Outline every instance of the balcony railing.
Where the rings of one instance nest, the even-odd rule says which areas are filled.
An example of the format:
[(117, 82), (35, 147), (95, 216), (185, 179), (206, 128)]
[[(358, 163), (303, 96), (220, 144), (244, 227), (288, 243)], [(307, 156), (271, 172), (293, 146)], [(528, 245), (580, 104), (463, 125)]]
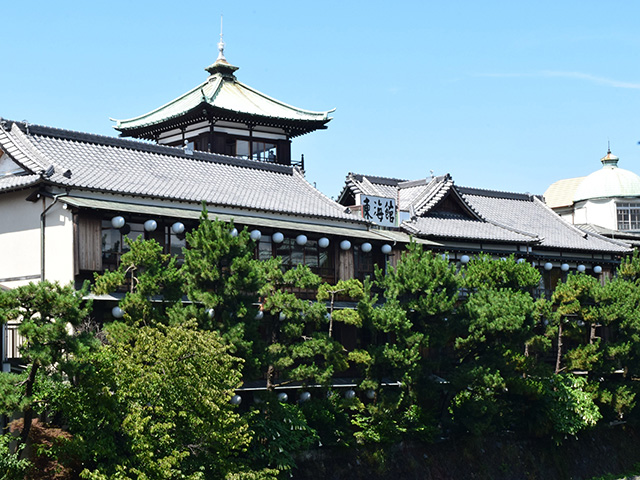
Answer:
[(4, 357), (1, 361), (9, 361), (21, 359), (20, 348), (24, 342), (24, 338), (19, 334), (18, 329), (19, 324), (14, 322), (10, 322), (2, 326), (3, 338), (2, 337), (3, 345), (2, 353)]

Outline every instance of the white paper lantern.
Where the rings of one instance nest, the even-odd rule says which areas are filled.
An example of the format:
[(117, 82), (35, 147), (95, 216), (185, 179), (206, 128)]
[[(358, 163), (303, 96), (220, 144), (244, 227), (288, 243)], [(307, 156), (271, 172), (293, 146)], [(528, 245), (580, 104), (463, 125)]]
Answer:
[(443, 254), (441, 254), (441, 258), (446, 261), (449, 261), (449, 255), (445, 253)]
[(552, 269), (553, 267), (552, 263), (548, 262), (544, 264), (544, 269), (548, 271)]
[(256, 229), (255, 229), (250, 232), (250, 238), (255, 241), (259, 241), (261, 238), (261, 234), (260, 230)]
[(321, 248), (326, 248), (329, 246), (330, 242), (328, 238), (324, 237), (323, 237), (318, 240), (318, 246)]
[(236, 394), (237, 395), (233, 395), (230, 400), (230, 403), (234, 405), (240, 405), (242, 401), (242, 400), (241, 396)]
[(171, 229), (172, 233), (176, 234), (177, 235), (184, 233), (185, 229), (185, 225), (181, 222), (174, 222), (176, 223), (172, 224)]
[(392, 252), (392, 248), (391, 245), (387, 244), (384, 244), (381, 248), (382, 253), (386, 255), (390, 254)]
[(350, 249), (351, 247), (351, 242), (348, 240), (342, 240), (340, 244), (340, 248), (345, 251)]
[(367, 253), (371, 251), (372, 250), (372, 246), (371, 243), (367, 242), (366, 242), (361, 245), (361, 250), (365, 253)]
[(595, 266), (593, 269), (594, 273), (599, 274), (602, 272), (602, 267), (600, 266)]
[(462, 255), (460, 258), (460, 262), (463, 264), (467, 264), (470, 260), (470, 257), (467, 255)]
[(309, 392), (305, 391), (300, 394), (299, 399), (300, 402), (303, 403), (310, 400), (311, 399), (311, 395)]
[(371, 400), (373, 400), (374, 399), (376, 394), (375, 390), (371, 389), (368, 389), (366, 392), (366, 397)]
[(116, 216), (111, 219), (111, 223), (113, 227), (114, 228), (118, 229), (122, 228), (125, 224), (125, 220), (124, 217), (120, 216)]
[(518, 265), (519, 264), (522, 264), (526, 262), (527, 261), (523, 258), (521, 258), (517, 260)]
[(284, 239), (284, 234), (281, 233), (281, 232), (277, 232), (272, 235), (272, 241), (275, 243), (282, 243)]
[(210, 308), (206, 310), (206, 313), (209, 319), (213, 319), (215, 315), (215, 310), (212, 308)]
[(158, 225), (156, 221), (154, 220), (148, 220), (144, 223), (144, 227), (145, 231), (151, 232), (156, 230)]
[(300, 246), (304, 246), (307, 242), (307, 236), (302, 234), (301, 234), (296, 237), (296, 243)]
[(584, 264), (583, 266), (582, 264), (577, 266), (577, 271), (581, 273), (585, 272), (586, 268)]
[(113, 307), (111, 312), (113, 317), (118, 319), (123, 318), (125, 312), (118, 306), (114, 307)]
[(561, 271), (566, 272), (570, 269), (569, 265), (565, 263), (563, 263), (560, 268), (561, 268)]
[(235, 228), (234, 228), (229, 232), (232, 238), (233, 237), (237, 237), (238, 235), (238, 230)]
[(286, 314), (285, 316), (284, 312), (280, 312), (279, 316), (279, 320), (282, 321), (284, 321), (286, 318)]
[(350, 389), (345, 392), (345, 398), (349, 400), (355, 398), (356, 394), (356, 393), (354, 390)]
[(288, 401), (288, 396), (286, 393), (282, 392), (277, 395), (278, 402), (284, 403)]
[(255, 318), (255, 320), (262, 320), (262, 319), (264, 316), (264, 312), (261, 310), (260, 310), (256, 313)]

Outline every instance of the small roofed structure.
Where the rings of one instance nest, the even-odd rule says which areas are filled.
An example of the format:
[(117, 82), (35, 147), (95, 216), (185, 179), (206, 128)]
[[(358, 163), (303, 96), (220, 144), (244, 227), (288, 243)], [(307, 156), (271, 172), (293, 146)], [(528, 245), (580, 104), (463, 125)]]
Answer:
[(608, 149), (607, 153), (601, 160), (602, 168), (585, 177), (560, 180), (552, 184), (543, 195), (547, 205), (566, 220), (587, 232), (595, 232), (611, 238), (622, 239), (636, 246), (640, 245), (640, 176), (633, 172), (618, 167), (619, 158)]
[(122, 136), (151, 140), (157, 143), (172, 146), (184, 146), (185, 150), (215, 153), (286, 165), (292, 165), (290, 139), (320, 129), (326, 129), (326, 125), (332, 118), (328, 116), (333, 110), (317, 112), (294, 107), (266, 95), (238, 81), (235, 74), (239, 67), (231, 65), (224, 56), (224, 43), (221, 36), (218, 59), (205, 69), (210, 75), (205, 81), (174, 100), (145, 114), (125, 120), (116, 120), (115, 128)]

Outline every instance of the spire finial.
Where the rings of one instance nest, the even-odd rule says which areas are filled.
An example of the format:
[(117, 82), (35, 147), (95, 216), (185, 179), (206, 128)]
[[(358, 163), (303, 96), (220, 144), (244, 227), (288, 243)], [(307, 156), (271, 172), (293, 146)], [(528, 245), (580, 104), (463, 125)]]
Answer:
[(607, 153), (610, 154), (611, 154), (610, 145), (610, 141), (608, 138), (608, 149)]
[(218, 56), (216, 61), (218, 61), (222, 60), (226, 61), (226, 59), (224, 56), (224, 50), (225, 44), (223, 40), (223, 16), (221, 13), (220, 34), (220, 40), (218, 44), (219, 55)]

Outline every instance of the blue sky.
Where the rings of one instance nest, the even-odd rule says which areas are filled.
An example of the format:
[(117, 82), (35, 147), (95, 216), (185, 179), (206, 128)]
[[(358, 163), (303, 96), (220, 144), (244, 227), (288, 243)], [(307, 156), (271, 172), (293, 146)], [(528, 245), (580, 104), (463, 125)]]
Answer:
[(293, 156), (304, 153), (308, 179), (329, 196), (338, 196), (348, 172), (413, 179), (450, 172), (458, 185), (541, 194), (554, 180), (587, 174), (599, 168), (609, 140), (621, 166), (640, 174), (640, 28), (640, 2), (627, 1), (456, 1), (341, 2), (261, 1), (229, 2), (184, 0), (180, 2), (98, 0), (90, 2), (4, 2), (0, 11), (2, 39), (2, 87), (0, 91), (0, 117), (101, 134), (116, 135), (109, 118), (128, 118), (142, 114), (180, 95), (206, 78), (203, 68), (216, 60), (221, 12), (224, 16), (225, 57), (239, 68), (237, 79), (267, 94), (298, 107), (314, 110), (336, 109), (328, 129), (293, 140)]

